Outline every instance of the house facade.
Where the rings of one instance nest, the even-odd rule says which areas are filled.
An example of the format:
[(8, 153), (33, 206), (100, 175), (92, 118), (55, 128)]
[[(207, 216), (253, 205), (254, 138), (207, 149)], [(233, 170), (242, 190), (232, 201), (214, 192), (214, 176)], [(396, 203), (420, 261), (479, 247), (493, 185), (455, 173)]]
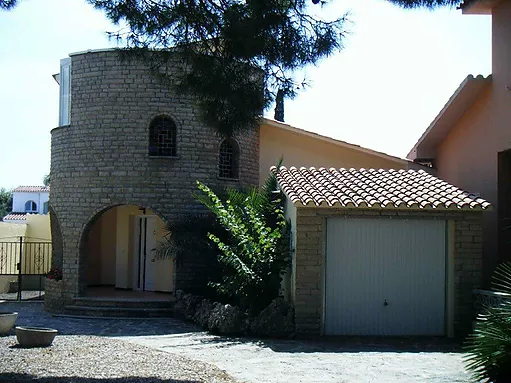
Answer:
[[(23, 289), (39, 289), (42, 285), (42, 274), (48, 273), (51, 262), (51, 240), (50, 221), (48, 210), (49, 186), (19, 186), (13, 190), (13, 212), (5, 216), (0, 223), (0, 292), (8, 292), (12, 283), (17, 282), (20, 271), (23, 276)], [(17, 266), (21, 262), (21, 271)]]
[(19, 216), (27, 214), (48, 214), (49, 204), (49, 196), (50, 186), (18, 186), (13, 190), (12, 213), (16, 215), (12, 216), (3, 217), (4, 222), (12, 221), (13, 222), (19, 222)]
[[(193, 196), (198, 179), (216, 191), (229, 187), (256, 186), (263, 183), (273, 166), (282, 157), (286, 166), (293, 166), (408, 170), (423, 167), (416, 163), (293, 127), (287, 124), (263, 118), (258, 127), (228, 139), (220, 137), (201, 121), (197, 102), (192, 96), (174, 93), (149, 75), (147, 65), (137, 60), (121, 60), (116, 50), (100, 50), (72, 54), (61, 62), (61, 70), (57, 78), (60, 88), (60, 126), (52, 130), (51, 185), (50, 209), (54, 265), (62, 269), (63, 280), (46, 291), (45, 304), (48, 309), (58, 311), (78, 297), (84, 297), (91, 286), (108, 286), (123, 290), (173, 292), (178, 289), (193, 292), (210, 271), (200, 255), (179, 261), (156, 259), (153, 249), (166, 233), (165, 225), (180, 221), (187, 215), (204, 211)], [(181, 63), (176, 59), (173, 66), (175, 73), (179, 73)], [(310, 289), (307, 294), (316, 295)]]
[(432, 163), (439, 177), (466, 190), (479, 194), (490, 201), (496, 207), (483, 215), (485, 277), (488, 281), (492, 271), (499, 262), (510, 260), (511, 248), (511, 133), (510, 125), (511, 117), (511, 1), (480, 0), (482, 1), (465, 1), (461, 7), (463, 14), (478, 15), (492, 15), (492, 74), (488, 77), (470, 75), (464, 80), (407, 156), (410, 159), (420, 163)]

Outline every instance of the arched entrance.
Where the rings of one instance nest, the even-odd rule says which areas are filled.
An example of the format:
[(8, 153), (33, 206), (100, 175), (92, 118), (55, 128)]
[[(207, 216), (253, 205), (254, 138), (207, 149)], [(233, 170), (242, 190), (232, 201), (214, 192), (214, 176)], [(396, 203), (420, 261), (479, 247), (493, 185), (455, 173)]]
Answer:
[(149, 209), (133, 205), (118, 205), (110, 208), (98, 214), (88, 225), (85, 234), (82, 250), (85, 254), (87, 269), (86, 278), (88, 295), (95, 288), (115, 288), (115, 290), (127, 290), (143, 292), (174, 292), (174, 265), (171, 259), (156, 260), (155, 250), (158, 243), (166, 233), (165, 224), (159, 216)]

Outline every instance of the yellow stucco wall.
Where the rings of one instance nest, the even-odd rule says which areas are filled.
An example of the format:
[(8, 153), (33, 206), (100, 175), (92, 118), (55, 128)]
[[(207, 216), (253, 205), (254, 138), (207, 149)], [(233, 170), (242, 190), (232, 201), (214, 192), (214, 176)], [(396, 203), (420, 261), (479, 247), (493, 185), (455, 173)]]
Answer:
[[(17, 264), (19, 261), (20, 248), (19, 243), (21, 236), (23, 241), (22, 273), (27, 274), (42, 274), (48, 272), (51, 264), (51, 245), (47, 244), (51, 239), (49, 215), (27, 215), (25, 224), (0, 222), (0, 254), (5, 258), (0, 267), (0, 274), (17, 274)], [(46, 242), (35, 244), (32, 242)], [(26, 244), (31, 241), (33, 244)]]
[(25, 235), (27, 242), (51, 241), (50, 219), (48, 214), (44, 215), (34, 214), (28, 214), (27, 217), (27, 230)]
[(14, 223), (0, 222), (0, 242), (19, 242), (19, 237), (25, 237), (27, 226), (26, 224), (18, 224)]
[(277, 164), (278, 160), (282, 157), (284, 166), (309, 167), (363, 168), (406, 169), (407, 165), (405, 160), (368, 153), (342, 145), (323, 139), (319, 136), (310, 136), (274, 126), (263, 120), (260, 129), (260, 182), (263, 183), (269, 172), (270, 167)]
[(117, 212), (117, 232), (116, 263), (116, 278), (115, 285), (119, 288), (132, 288), (132, 278), (133, 248), (133, 237), (134, 226), (133, 217), (142, 213), (137, 206), (120, 206), (116, 208)]

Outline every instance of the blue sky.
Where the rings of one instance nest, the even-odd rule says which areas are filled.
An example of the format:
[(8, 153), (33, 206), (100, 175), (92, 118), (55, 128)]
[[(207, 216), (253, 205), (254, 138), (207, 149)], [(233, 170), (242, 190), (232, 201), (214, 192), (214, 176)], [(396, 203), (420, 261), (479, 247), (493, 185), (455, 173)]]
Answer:
[[(468, 74), (491, 74), (491, 19), (487, 16), (467, 16), (454, 9), (428, 10), (404, 10), (391, 5), (382, 0), (334, 0), (321, 11), (329, 15), (350, 13), (349, 34), (344, 42), (344, 50), (325, 60), (316, 67), (306, 69), (305, 74), (311, 86), (294, 100), (286, 102), (286, 122), (298, 127), (401, 157), (405, 156), (454, 91)], [(59, 60), (72, 52), (116, 46), (106, 38), (105, 32), (115, 30), (105, 17), (82, 0), (21, 0), (20, 5), (10, 12), (0, 12), (0, 125), (3, 141), (0, 163), (0, 187), (12, 188), (19, 185), (40, 184), (50, 167), (50, 130), (57, 126), (58, 114), (58, 86), (51, 76), (59, 71)], [(266, 114), (273, 117), (273, 110)]]

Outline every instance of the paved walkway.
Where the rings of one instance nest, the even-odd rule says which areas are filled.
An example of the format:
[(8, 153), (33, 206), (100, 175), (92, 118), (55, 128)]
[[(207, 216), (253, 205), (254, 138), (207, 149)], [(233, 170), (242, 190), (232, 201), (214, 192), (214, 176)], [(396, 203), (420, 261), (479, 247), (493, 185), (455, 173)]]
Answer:
[(330, 341), (272, 340), (265, 341), (212, 336), (189, 324), (173, 319), (84, 319), (53, 317), (43, 311), (40, 303), (0, 303), (0, 311), (15, 310), (20, 313), (17, 324), (59, 328), (60, 334), (75, 335), (97, 335), (116, 338), (214, 364), (242, 382), (258, 383), (317, 382), (469, 382), (470, 378), (463, 368), (462, 355), (451, 345), (443, 341), (424, 340), (420, 342), (358, 339)]

